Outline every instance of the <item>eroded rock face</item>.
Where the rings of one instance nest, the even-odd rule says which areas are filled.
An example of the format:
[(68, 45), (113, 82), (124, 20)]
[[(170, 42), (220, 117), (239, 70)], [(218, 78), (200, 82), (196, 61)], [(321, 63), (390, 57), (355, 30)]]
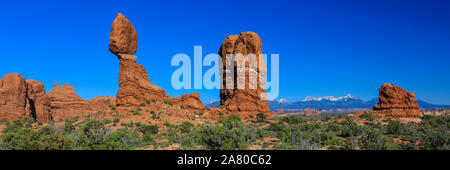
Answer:
[(67, 84), (60, 86), (58, 86), (55, 82), (54, 87), (54, 89), (50, 90), (48, 94), (49, 98), (51, 102), (51, 107), (53, 118), (56, 120), (63, 119), (72, 118), (76, 116), (80, 116), (91, 110), (88, 102), (79, 97), (71, 85)]
[(121, 54), (119, 58), (121, 59), (119, 64), (120, 68), (119, 77), (119, 89), (116, 96), (117, 102), (117, 106), (139, 106), (143, 102), (149, 101), (154, 99), (159, 101), (167, 99), (168, 97), (164, 90), (157, 86), (151, 83), (148, 77), (147, 72), (142, 65), (136, 63), (136, 57), (131, 55), (125, 55)]
[(16, 73), (8, 74), (4, 75), (3, 79), (0, 79), (0, 120), (13, 120), (22, 117), (27, 116), (28, 111), (26, 110), (27, 100), (27, 91), (25, 78)]
[(112, 53), (116, 55), (121, 54), (132, 54), (136, 53), (138, 45), (137, 33), (134, 28), (133, 26), (126, 17), (119, 13), (118, 15), (113, 22), (111, 29), (109, 44), (109, 48)]
[(119, 14), (113, 23), (110, 39), (110, 50), (113, 54), (117, 55), (120, 61), (119, 66), (120, 66), (119, 79), (119, 89), (116, 96), (117, 104), (118, 107), (138, 106), (142, 103), (151, 100), (164, 100), (169, 98), (165, 91), (159, 87), (151, 83), (148, 77), (147, 72), (142, 65), (136, 63), (137, 57), (130, 54), (136, 53), (137, 47), (137, 35), (133, 26), (123, 15)]
[[(270, 112), (269, 106), (268, 104), (266, 91), (264, 88), (264, 82), (265, 84), (264, 76), (266, 73), (266, 67), (262, 58), (259, 54), (262, 54), (262, 44), (259, 36), (253, 32), (245, 32), (238, 35), (233, 35), (229, 36), (224, 40), (218, 54), (222, 57), (223, 71), (221, 72), (222, 78), (222, 87), (220, 91), (221, 105), (225, 106), (226, 109), (233, 112)], [(256, 75), (256, 78), (250, 81), (250, 73)], [(237, 75), (245, 75), (244, 81), (240, 80)], [(238, 62), (245, 63), (245, 67), (238, 67)], [(238, 88), (240, 83), (245, 84), (245, 88)], [(233, 54), (235, 58), (226, 57), (228, 54)], [(248, 54), (253, 54), (253, 59)]]
[(420, 106), (418, 105), (413, 92), (409, 92), (397, 86), (390, 84), (383, 84), (379, 91), (379, 102), (374, 107), (374, 114), (379, 114), (389, 118), (395, 118), (393, 119), (402, 118), (420, 118)]
[(195, 92), (194, 91), (191, 95), (187, 94), (182, 95), (182, 97), (180, 98), (174, 98), (174, 102), (177, 103), (179, 103), (184, 106), (184, 109), (195, 110), (202, 110), (206, 109), (205, 105), (203, 103), (200, 99), (200, 94)]
[(67, 84), (60, 86), (58, 86), (55, 82), (54, 87), (49, 93), (48, 96), (51, 102), (51, 114), (54, 120), (73, 118), (77, 116), (82, 116), (88, 114), (94, 113), (102, 109), (104, 109), (111, 105), (115, 104), (115, 101), (113, 97), (97, 97), (93, 99), (88, 101), (83, 99), (77, 95), (74, 89), (71, 85)]
[(31, 115), (33, 117), (37, 120), (44, 121), (52, 120), (50, 101), (50, 100), (46, 94), (46, 92), (43, 83), (35, 80), (26, 80), (27, 88), (27, 103), (28, 109), (25, 109), (30, 113), (27, 113), (27, 115)]

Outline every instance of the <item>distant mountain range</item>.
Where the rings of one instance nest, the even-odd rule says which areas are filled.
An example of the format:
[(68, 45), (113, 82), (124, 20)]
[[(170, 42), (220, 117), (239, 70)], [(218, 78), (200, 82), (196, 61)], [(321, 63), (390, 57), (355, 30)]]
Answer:
[[(283, 108), (286, 113), (295, 112), (304, 112), (306, 108), (315, 109), (322, 113), (341, 113), (360, 112), (366, 110), (371, 110), (376, 103), (378, 103), (378, 98), (373, 99), (368, 101), (364, 101), (353, 96), (350, 94), (345, 96), (339, 97), (329, 96), (319, 97), (315, 97), (309, 96), (304, 99), (300, 101), (292, 102), (288, 100), (283, 98), (271, 101), (269, 101), (269, 106), (271, 110), (276, 112)], [(450, 105), (439, 105), (431, 104), (421, 100), (418, 100), (418, 103), (421, 109), (430, 110), (444, 108), (450, 108)], [(215, 107), (220, 105), (220, 101), (213, 100), (204, 104), (208, 107)]]

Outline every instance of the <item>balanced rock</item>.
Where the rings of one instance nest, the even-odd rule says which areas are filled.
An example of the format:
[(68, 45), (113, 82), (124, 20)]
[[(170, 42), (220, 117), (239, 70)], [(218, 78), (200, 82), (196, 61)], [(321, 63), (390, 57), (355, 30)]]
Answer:
[(109, 49), (112, 53), (116, 55), (121, 54), (132, 54), (136, 53), (138, 44), (137, 33), (134, 28), (133, 26), (127, 18), (120, 13), (118, 15), (113, 22), (111, 29), (109, 44)]
[(122, 106), (126, 107), (131, 106), (140, 106), (144, 102), (151, 100), (164, 100), (169, 98), (163, 89), (151, 83), (148, 77), (147, 72), (142, 65), (136, 63), (137, 57), (130, 54), (136, 53), (137, 47), (137, 34), (133, 26), (123, 15), (119, 13), (112, 26), (110, 40), (110, 50), (113, 54), (117, 55), (120, 61), (119, 66), (120, 66), (119, 77), (119, 89), (116, 96), (116, 105), (120, 107)]
[(414, 92), (409, 92), (399, 87), (392, 84), (383, 84), (379, 91), (379, 103), (376, 104), (373, 109), (374, 114), (378, 114), (386, 117), (395, 119), (404, 118), (420, 118), (420, 107), (417, 103)]
[[(268, 104), (266, 91), (264, 87), (265, 80), (264, 76), (266, 73), (266, 67), (262, 58), (262, 45), (260, 37), (255, 32), (245, 32), (238, 35), (233, 35), (229, 36), (224, 40), (218, 53), (222, 58), (223, 72), (221, 69), (222, 81), (220, 93), (221, 105), (225, 107), (228, 110), (234, 112), (270, 112), (269, 106)], [(250, 73), (256, 75), (256, 79), (250, 79)], [(239, 79), (239, 75), (245, 75), (245, 79)], [(239, 84), (246, 86), (243, 88), (239, 88)], [(239, 64), (245, 64), (244, 67), (239, 67)], [(234, 57), (227, 57), (227, 55), (234, 55)], [(252, 54), (255, 58), (251, 58)]]

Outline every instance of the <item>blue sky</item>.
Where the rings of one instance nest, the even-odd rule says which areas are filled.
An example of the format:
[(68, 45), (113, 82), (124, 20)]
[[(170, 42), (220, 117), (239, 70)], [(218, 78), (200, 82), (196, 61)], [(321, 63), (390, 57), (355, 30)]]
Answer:
[(79, 95), (85, 99), (90, 99), (96, 96), (115, 96), (118, 88), (119, 59), (108, 51), (108, 43), (111, 24), (118, 12), (122, 13), (134, 24), (139, 36), (138, 62), (147, 69), (151, 82), (163, 88), (172, 97), (180, 96), (185, 93), (200, 92), (203, 102), (219, 98), (219, 90), (174, 90), (171, 85), (171, 75), (178, 67), (170, 66), (172, 56), (178, 53), (185, 53), (193, 57), (194, 45), (202, 45), (204, 54), (217, 53), (221, 43), (226, 36), (252, 30), (259, 34), (263, 43), (263, 52), (269, 54), (280, 54), (280, 97), (295, 101), (300, 100), (307, 96), (342, 96), (350, 93), (359, 98), (367, 100), (377, 97), (378, 93), (377, 89), (384, 83), (393, 83), (415, 93), (418, 98), (435, 104), (450, 104), (450, 1), (426, 0), (422, 1), (406, 0), (331, 0), (289, 1), (283, 0), (213, 1), (207, 0), (173, 1), (169, 0), (161, 1), (93, 1), (18, 1), (5, 0), (0, 7), (2, 13), (0, 31), (0, 75), (18, 72), (27, 79), (34, 79), (43, 82), (47, 91), (53, 88), (53, 82), (60, 84), (71, 84)]

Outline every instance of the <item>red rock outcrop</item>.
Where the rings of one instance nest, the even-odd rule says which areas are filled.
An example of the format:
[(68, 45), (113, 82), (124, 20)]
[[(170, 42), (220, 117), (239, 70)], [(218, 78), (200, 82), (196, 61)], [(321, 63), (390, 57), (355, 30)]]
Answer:
[(413, 92), (409, 92), (397, 86), (390, 84), (383, 84), (379, 91), (379, 103), (376, 104), (373, 109), (373, 113), (389, 118), (397, 119), (402, 118), (420, 118), (420, 106), (418, 105)]
[(66, 119), (84, 115), (94, 113), (102, 109), (106, 108), (110, 105), (114, 104), (115, 102), (113, 97), (97, 97), (89, 101), (83, 99), (77, 95), (75, 91), (71, 85), (67, 84), (60, 86), (57, 85), (57, 83), (54, 83), (54, 89), (50, 90), (48, 96), (51, 102), (51, 113), (53, 120)]
[(26, 80), (27, 88), (27, 103), (28, 108), (26, 110), (28, 111), (27, 115), (31, 115), (33, 117), (37, 120), (44, 121), (52, 120), (50, 99), (46, 94), (46, 92), (43, 83), (35, 80)]
[(120, 61), (119, 66), (120, 66), (119, 79), (119, 89), (116, 96), (117, 104), (118, 107), (138, 106), (142, 103), (151, 100), (164, 100), (169, 98), (163, 89), (151, 83), (148, 77), (147, 72), (142, 65), (136, 63), (137, 57), (130, 54), (136, 53), (137, 47), (137, 35), (135, 30), (131, 23), (124, 16), (119, 13), (112, 25), (110, 40), (110, 50), (113, 54), (117, 55)]
[(305, 108), (305, 115), (312, 115), (313, 114), (311, 109), (307, 108), (306, 110)]
[(203, 103), (200, 99), (200, 94), (195, 92), (194, 91), (191, 95), (185, 94), (180, 98), (175, 98), (173, 99), (175, 103), (180, 103), (180, 105), (183, 105), (185, 109), (194, 110), (202, 110), (206, 109), (205, 105)]
[(26, 110), (27, 100), (27, 91), (25, 78), (16, 73), (8, 74), (4, 75), (3, 79), (0, 79), (0, 120), (13, 120), (21, 117), (28, 116), (25, 114), (30, 112)]
[[(220, 93), (221, 103), (227, 110), (234, 112), (270, 112), (269, 106), (268, 104), (266, 90), (261, 85), (265, 84), (264, 76), (266, 73), (266, 67), (262, 58), (262, 45), (260, 37), (255, 32), (245, 32), (238, 35), (233, 35), (226, 37), (218, 53), (222, 57), (223, 71), (221, 69), (222, 81)], [(256, 81), (250, 81), (250, 73), (256, 73)], [(245, 82), (239, 81), (238, 74), (245, 75)], [(238, 89), (238, 83), (245, 83), (245, 88)], [(245, 62), (245, 67), (238, 67), (239, 61), (241, 64)], [(253, 54), (255, 57), (255, 61), (250, 58), (249, 54)], [(230, 57), (225, 57), (229, 54), (234, 55), (234, 59)], [(251, 85), (257, 88), (251, 88)], [(230, 66), (234, 63), (234, 67)]]
[(13, 120), (17, 119), (21, 117), (32, 117), (35, 119), (42, 121), (51, 120), (52, 118), (50, 111), (50, 101), (46, 94), (44, 86), (41, 82), (33, 80), (27, 80), (23, 77), (17, 73), (3, 75), (3, 80), (0, 79), (0, 120)]
[(314, 109), (313, 114), (314, 115), (320, 115), (320, 112), (316, 109)]

